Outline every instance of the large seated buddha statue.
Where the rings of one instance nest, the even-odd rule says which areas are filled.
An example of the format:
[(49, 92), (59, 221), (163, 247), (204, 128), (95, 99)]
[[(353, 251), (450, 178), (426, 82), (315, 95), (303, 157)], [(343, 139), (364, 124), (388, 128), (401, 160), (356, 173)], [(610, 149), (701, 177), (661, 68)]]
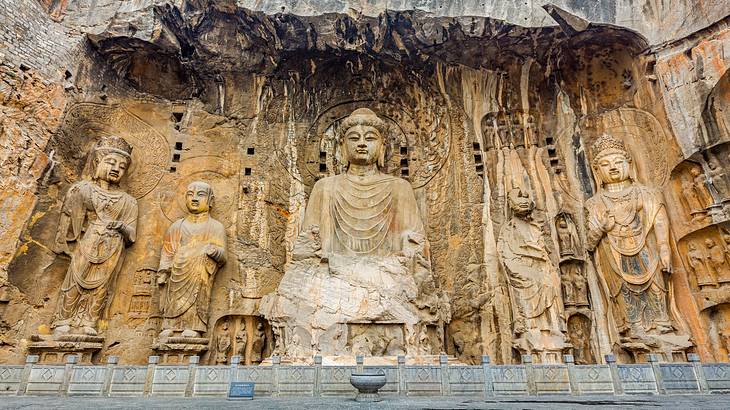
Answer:
[(388, 356), (401, 354), (416, 355), (439, 353), (443, 344), (443, 325), (451, 319), (448, 301), (435, 283), (431, 269), (428, 244), (412, 187), (407, 181), (381, 172), (385, 162), (384, 121), (369, 109), (360, 108), (342, 121), (341, 150), (346, 172), (319, 180), (313, 187), (306, 209), (301, 232), (295, 242), (291, 260), (277, 289), (262, 300), (261, 311), (284, 341), (277, 341), (278, 352), (292, 358), (308, 359), (314, 354), (329, 356), (355, 355)]

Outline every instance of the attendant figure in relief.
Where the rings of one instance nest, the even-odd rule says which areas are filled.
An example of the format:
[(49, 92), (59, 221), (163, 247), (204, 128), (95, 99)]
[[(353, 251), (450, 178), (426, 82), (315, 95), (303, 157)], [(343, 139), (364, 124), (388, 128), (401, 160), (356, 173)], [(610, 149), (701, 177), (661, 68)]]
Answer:
[(263, 323), (258, 323), (255, 330), (252, 345), (252, 361), (257, 362), (261, 361), (263, 358), (263, 354), (265, 346), (266, 341), (266, 337)]
[(707, 265), (707, 257), (702, 249), (697, 246), (693, 241), (688, 244), (688, 250), (687, 257), (691, 268), (697, 280), (698, 286), (702, 287), (709, 285), (713, 285), (717, 283), (715, 278), (710, 272)]
[(506, 268), (513, 311), (513, 329), (516, 339), (516, 347), (524, 354), (535, 352), (553, 351), (558, 353), (567, 347), (564, 331), (563, 303), (560, 293), (561, 284), (557, 269), (552, 263), (545, 245), (541, 227), (532, 218), (534, 204), (528, 192), (520, 187), (511, 190), (507, 196), (513, 216), (501, 229), (497, 245), (502, 262)]
[(633, 172), (631, 157), (620, 140), (604, 134), (594, 143), (592, 167), (599, 184), (598, 193), (585, 202), (588, 215), (587, 247), (595, 253), (596, 263), (610, 299), (611, 316), (618, 329), (620, 340), (629, 349), (642, 349), (664, 343), (668, 344), (668, 348), (685, 349), (691, 345), (686, 335), (678, 335), (670, 317), (670, 310), (674, 305), (672, 288), (666, 277), (672, 272), (672, 254), (669, 242), (669, 221), (660, 190), (637, 183)]
[[(97, 335), (97, 323), (107, 304), (116, 277), (124, 260), (125, 249), (135, 241), (138, 212), (137, 201), (121, 189), (119, 185), (131, 163), (132, 148), (124, 139), (114, 136), (100, 138), (93, 151), (93, 164), (94, 174), (91, 180), (85, 180), (73, 184), (65, 196), (55, 242), (56, 252), (70, 255), (71, 261), (60, 290), (60, 297), (51, 327), (56, 335), (79, 333), (91, 336)], [(72, 252), (67, 244), (72, 242), (78, 242)]]
[(246, 357), (246, 350), (248, 339), (248, 335), (246, 325), (244, 320), (242, 319), (239, 326), (241, 326), (236, 335), (236, 345), (238, 354), (241, 358), (241, 363), (245, 363)]
[(730, 274), (728, 267), (728, 263), (725, 257), (725, 249), (721, 246), (712, 238), (707, 238), (705, 241), (705, 246), (709, 257), (708, 260), (711, 272), (716, 279), (723, 282), (728, 280), (727, 279)]
[(221, 326), (221, 328), (217, 336), (216, 347), (216, 364), (223, 364), (227, 363), (230, 350), (231, 346), (231, 337), (229, 329), (229, 325), (227, 321), (224, 321)]
[(212, 188), (205, 182), (196, 181), (189, 184), (186, 193), (187, 216), (174, 222), (165, 234), (158, 274), (158, 285), (165, 286), (162, 309), (163, 323), (160, 338), (164, 339), (178, 333), (183, 337), (196, 338), (207, 332), (209, 303), (212, 283), (216, 272), (226, 262), (226, 235), (223, 225), (209, 215), (214, 196)]

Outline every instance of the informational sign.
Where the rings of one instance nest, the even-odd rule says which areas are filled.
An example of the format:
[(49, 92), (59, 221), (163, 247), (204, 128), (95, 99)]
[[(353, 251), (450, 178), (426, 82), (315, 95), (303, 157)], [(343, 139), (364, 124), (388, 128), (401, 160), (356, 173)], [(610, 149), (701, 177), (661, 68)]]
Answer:
[(239, 399), (252, 400), (254, 395), (255, 382), (231, 382), (229, 388), (228, 399)]

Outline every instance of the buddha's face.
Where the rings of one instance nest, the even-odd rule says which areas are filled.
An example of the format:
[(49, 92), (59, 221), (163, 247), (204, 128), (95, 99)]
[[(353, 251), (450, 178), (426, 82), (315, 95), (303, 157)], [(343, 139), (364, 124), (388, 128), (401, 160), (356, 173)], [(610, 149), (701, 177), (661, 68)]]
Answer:
[(186, 193), (186, 206), (189, 212), (193, 214), (198, 214), (210, 211), (210, 204), (212, 197), (212, 190), (209, 185), (199, 182), (193, 182), (188, 187)]
[(528, 192), (523, 190), (519, 188), (515, 188), (510, 191), (509, 196), (509, 203), (512, 210), (516, 215), (525, 215), (531, 212), (534, 206), (534, 203), (531, 198)]
[(129, 164), (129, 158), (121, 154), (112, 152), (104, 155), (97, 164), (95, 176), (99, 179), (106, 181), (112, 184), (118, 184), (126, 172)]
[(347, 153), (348, 159), (351, 163), (362, 165), (367, 165), (376, 163), (383, 147), (383, 141), (382, 137), (376, 128), (368, 125), (358, 124), (349, 128), (345, 134), (344, 139), (344, 147)]
[(625, 181), (629, 179), (629, 172), (630, 162), (626, 155), (622, 153), (617, 152), (607, 154), (599, 158), (595, 166), (595, 169), (603, 183), (616, 183)]

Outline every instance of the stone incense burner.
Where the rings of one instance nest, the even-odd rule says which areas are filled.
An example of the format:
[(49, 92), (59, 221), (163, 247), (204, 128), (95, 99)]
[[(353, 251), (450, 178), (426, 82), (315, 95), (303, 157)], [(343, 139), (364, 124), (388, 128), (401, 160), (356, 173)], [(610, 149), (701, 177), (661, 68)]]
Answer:
[(359, 391), (355, 399), (357, 402), (377, 402), (381, 401), (381, 398), (377, 391), (386, 384), (386, 375), (381, 371), (377, 373), (352, 373), (350, 379), (350, 383)]

